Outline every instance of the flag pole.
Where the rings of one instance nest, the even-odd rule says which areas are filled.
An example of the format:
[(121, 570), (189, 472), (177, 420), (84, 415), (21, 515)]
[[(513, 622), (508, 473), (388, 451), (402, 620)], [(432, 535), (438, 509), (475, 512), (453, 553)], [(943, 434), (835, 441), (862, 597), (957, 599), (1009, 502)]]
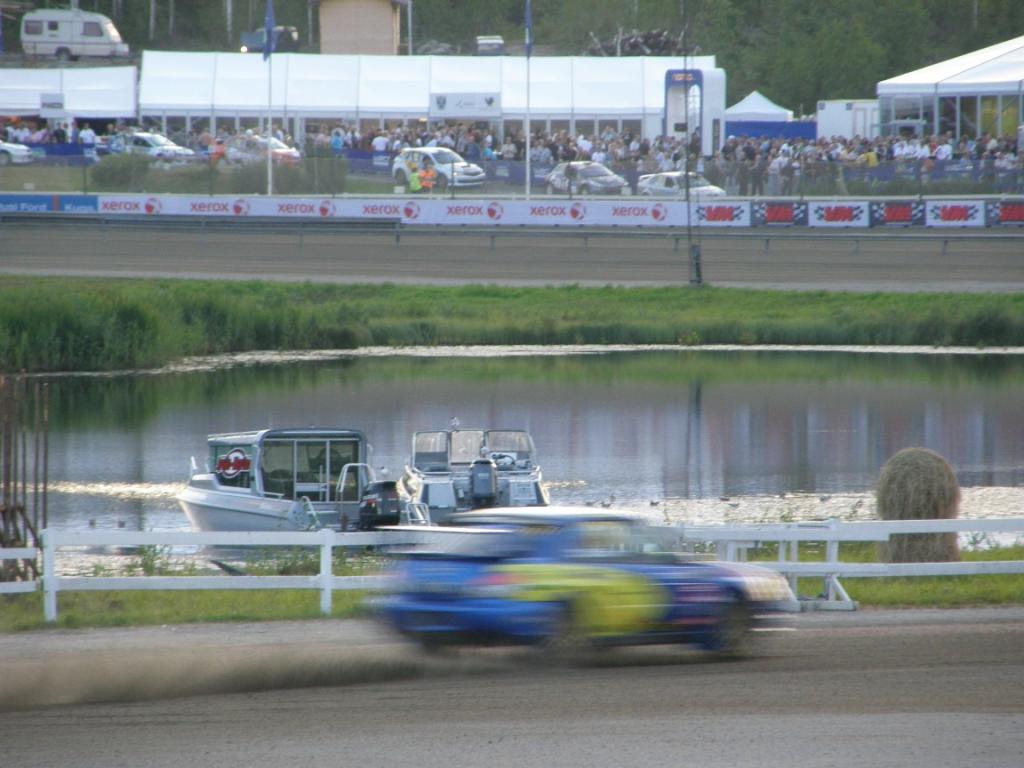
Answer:
[(267, 196), (273, 195), (273, 173), (272, 150), (271, 140), (272, 138), (272, 57), (267, 56), (268, 71), (268, 101), (267, 124)]
[(532, 27), (532, 17), (531, 0), (526, 0), (525, 11), (525, 42), (526, 64), (526, 104), (525, 127), (525, 197), (528, 201), (531, 197), (531, 135), (530, 92), (530, 62), (533, 42)]
[(267, 81), (268, 89), (266, 139), (267, 167), (267, 195), (271, 196), (273, 192), (273, 162), (272, 143), (272, 53), (276, 42), (274, 34), (275, 24), (273, 6), (273, 0), (267, 0), (264, 24), (265, 28), (265, 36), (263, 50), (263, 57), (267, 64)]

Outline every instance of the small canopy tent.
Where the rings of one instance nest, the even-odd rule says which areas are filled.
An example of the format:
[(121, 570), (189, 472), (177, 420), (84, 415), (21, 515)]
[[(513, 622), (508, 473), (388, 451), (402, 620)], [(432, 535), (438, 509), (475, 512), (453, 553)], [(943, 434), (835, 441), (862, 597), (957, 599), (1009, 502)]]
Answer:
[(725, 110), (726, 121), (763, 122), (784, 122), (793, 120), (793, 112), (773, 102), (762, 94), (755, 90), (739, 102)]

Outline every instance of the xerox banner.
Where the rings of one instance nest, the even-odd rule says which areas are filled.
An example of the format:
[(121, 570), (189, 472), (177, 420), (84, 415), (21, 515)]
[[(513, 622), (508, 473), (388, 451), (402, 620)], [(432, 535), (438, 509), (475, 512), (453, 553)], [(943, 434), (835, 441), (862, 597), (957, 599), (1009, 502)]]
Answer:
[(782, 227), (801, 226), (806, 226), (808, 219), (808, 203), (799, 201), (759, 201), (752, 205), (752, 217), (754, 226)]
[(925, 203), (921, 201), (893, 200), (870, 202), (870, 218), (872, 227), (895, 227), (922, 226), (925, 222)]
[(927, 201), (926, 206), (926, 226), (933, 227), (980, 227), (985, 226), (985, 203), (981, 200), (957, 201), (944, 200), (940, 201)]
[(812, 227), (834, 227), (845, 228), (870, 226), (869, 204), (863, 201), (847, 202), (812, 202), (808, 203), (808, 225)]

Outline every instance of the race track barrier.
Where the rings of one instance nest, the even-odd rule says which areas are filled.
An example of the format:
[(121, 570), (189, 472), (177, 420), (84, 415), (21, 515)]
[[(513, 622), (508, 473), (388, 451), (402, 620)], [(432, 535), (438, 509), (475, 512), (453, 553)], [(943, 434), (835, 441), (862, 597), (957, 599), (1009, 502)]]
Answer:
[[(311, 532), (143, 532), (47, 529), (43, 533), (43, 548), (0, 549), (0, 559), (43, 559), (41, 586), (44, 594), (44, 615), (47, 622), (55, 622), (58, 616), (57, 597), (60, 592), (131, 590), (309, 589), (320, 591), (320, 613), (330, 616), (333, 590), (385, 590), (389, 579), (386, 575), (334, 576), (331, 572), (334, 548), (393, 547), (424, 545), (459, 534), (425, 528), (343, 534), (329, 529)], [(751, 550), (764, 543), (778, 543), (778, 561), (758, 563), (788, 576), (795, 588), (797, 577), (822, 577), (824, 585), (823, 599), (804, 602), (808, 608), (854, 610), (857, 606), (839, 582), (839, 578), (877, 578), (1024, 573), (1024, 560), (927, 563), (851, 563), (839, 561), (840, 542), (884, 542), (894, 535), (917, 533), (999, 533), (1024, 534), (1024, 517), (938, 520), (844, 522), (836, 520), (765, 525), (663, 526), (664, 538), (684, 545), (711, 544), (723, 561), (744, 561)], [(61, 548), (108, 547), (124, 549), (147, 547), (311, 547), (319, 550), (319, 571), (318, 575), (286, 576), (213, 575), (208, 576), (61, 576), (56, 570), (56, 553)], [(800, 542), (823, 542), (826, 546), (826, 560), (818, 562), (799, 561)], [(27, 593), (40, 589), (38, 581), (0, 583), (0, 594)]]
[(1024, 227), (1024, 196), (941, 198), (782, 199), (716, 198), (692, 202), (648, 197), (578, 198), (539, 196), (530, 200), (497, 196), (480, 198), (427, 196), (352, 197), (203, 196), (152, 194), (22, 194), (0, 194), (0, 216), (32, 214), (115, 217), (128, 216), (158, 219), (180, 217), (309, 221), (325, 220), (398, 222), (405, 226), (490, 227), (607, 227), (667, 229), (691, 226), (712, 230), (722, 228), (774, 228), (851, 229), (922, 227), (937, 228), (985, 228)]

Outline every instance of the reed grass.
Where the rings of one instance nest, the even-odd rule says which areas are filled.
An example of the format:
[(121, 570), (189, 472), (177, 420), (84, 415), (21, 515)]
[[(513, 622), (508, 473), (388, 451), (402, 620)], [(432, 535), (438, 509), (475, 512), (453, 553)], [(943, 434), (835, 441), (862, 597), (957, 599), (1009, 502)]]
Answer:
[(340, 285), (178, 280), (123, 280), (8, 276), (0, 278), (0, 363), (6, 371), (112, 370), (158, 366), (185, 356), (261, 350), (343, 349), (364, 346), (540, 344), (698, 344), (963, 345), (980, 347), (1024, 344), (1024, 294), (917, 294), (789, 292), (710, 288), (551, 287)]

